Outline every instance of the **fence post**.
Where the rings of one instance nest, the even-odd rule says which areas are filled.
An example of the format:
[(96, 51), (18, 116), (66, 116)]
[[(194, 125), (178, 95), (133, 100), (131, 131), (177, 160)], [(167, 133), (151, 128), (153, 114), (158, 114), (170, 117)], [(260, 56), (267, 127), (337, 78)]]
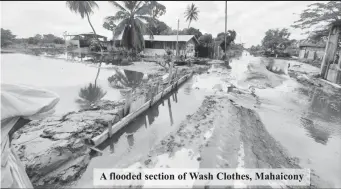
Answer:
[(130, 107), (132, 98), (132, 91), (133, 90), (129, 89), (127, 94), (126, 97), (124, 109), (124, 113), (123, 117), (125, 117), (129, 112)]
[(155, 90), (156, 88), (153, 84), (150, 90), (151, 92), (151, 96), (149, 108), (152, 104), (154, 99), (155, 94)]
[(173, 118), (172, 114), (171, 105), (170, 96), (168, 99), (168, 105), (169, 113), (171, 124), (172, 126), (173, 124)]
[(168, 85), (171, 83), (172, 79), (172, 75), (173, 65), (173, 61), (171, 61), (170, 66), (169, 76), (169, 80)]
[(146, 128), (149, 127), (149, 119), (147, 114), (145, 117), (145, 126)]
[(112, 131), (113, 120), (112, 120), (108, 122), (108, 136), (109, 134), (108, 138), (111, 138), (112, 134), (113, 134)]

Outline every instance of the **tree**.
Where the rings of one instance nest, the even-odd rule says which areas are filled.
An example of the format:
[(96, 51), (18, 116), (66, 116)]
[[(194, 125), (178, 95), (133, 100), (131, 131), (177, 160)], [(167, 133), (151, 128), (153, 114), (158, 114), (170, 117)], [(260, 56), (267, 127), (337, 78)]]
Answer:
[(194, 36), (198, 39), (201, 35), (202, 37), (202, 34), (199, 29), (198, 29), (191, 27), (190, 28), (184, 29), (182, 33), (184, 33), (186, 35), (196, 35)]
[(85, 15), (96, 37), (97, 41), (98, 41), (102, 52), (103, 48), (99, 41), (98, 37), (94, 28), (90, 20), (90, 16), (93, 12), (93, 9), (98, 7), (97, 3), (94, 1), (66, 1), (66, 4), (70, 10), (76, 13), (80, 14), (81, 18), (84, 19)]
[(106, 30), (112, 31), (113, 37), (113, 42), (115, 39), (115, 28), (117, 27), (115, 23), (111, 20), (109, 20), (105, 19), (105, 20), (102, 26), (104, 27), (102, 28), (108, 29)]
[(14, 36), (10, 30), (8, 30), (1, 28), (1, 47), (6, 47), (11, 44), (12, 44), (16, 36), (15, 34)]
[(197, 7), (196, 7), (194, 3), (190, 4), (192, 5), (188, 5), (186, 10), (184, 14), (185, 14), (186, 21), (189, 21), (188, 27), (188, 29), (190, 25), (193, 20), (196, 21), (198, 20), (198, 15), (199, 11)]
[[(83, 20), (86, 15), (88, 22), (94, 33), (99, 45), (101, 52), (103, 52), (103, 48), (99, 40), (95, 30), (90, 20), (90, 16), (89, 15), (93, 13), (93, 9), (98, 7), (97, 3), (93, 1), (66, 1), (66, 4), (70, 10), (76, 13), (80, 14), (80, 15)], [(100, 63), (96, 77), (96, 81), (98, 78), (101, 66), (101, 61)], [(95, 86), (96, 88), (96, 84), (95, 82)]]
[(271, 49), (271, 51), (276, 50), (280, 48), (284, 49), (290, 45), (291, 44), (291, 40), (289, 40), (290, 32), (289, 34), (288, 29), (284, 28), (280, 30), (278, 29), (269, 29), (265, 34), (265, 36), (262, 41), (262, 46), (266, 49)]
[[(237, 35), (235, 31), (233, 30), (229, 30), (226, 32), (226, 47), (228, 47), (233, 43), (236, 38)], [(225, 33), (223, 32), (222, 32), (217, 35), (216, 41), (220, 42), (220, 46), (223, 51), (225, 52)]]
[(39, 34), (37, 34), (33, 37), (36, 39), (40, 41), (43, 39), (43, 36)]
[(163, 32), (171, 30), (171, 29), (168, 25), (161, 21), (156, 20), (155, 23), (156, 24), (150, 23), (148, 23), (148, 28), (150, 28), (151, 32), (155, 35), (161, 35)]
[(317, 27), (311, 38), (318, 40), (322, 37), (324, 36), (328, 36), (330, 26), (334, 24), (341, 23), (341, 1), (330, 1), (326, 3), (314, 3), (308, 6), (308, 8), (304, 10), (303, 11), (300, 15), (300, 19), (296, 20), (292, 26), (292, 27), (296, 28), (305, 29), (309, 29), (313, 27)]
[(37, 38), (33, 37), (29, 37), (28, 40), (28, 44), (31, 44), (36, 45), (40, 42)]
[(135, 51), (140, 51), (144, 49), (144, 42), (143, 33), (149, 33), (152, 37), (153, 33), (151, 31), (143, 21), (154, 24), (158, 16), (162, 15), (165, 11), (165, 7), (159, 3), (150, 1), (123, 1), (123, 6), (115, 1), (108, 1), (113, 5), (120, 10), (113, 16), (109, 16), (105, 18), (114, 22), (119, 21), (115, 30), (115, 36), (122, 34), (121, 45), (126, 48), (130, 50), (131, 49)]
[(204, 46), (207, 46), (213, 42), (213, 39), (211, 34), (205, 34), (201, 36), (200, 36), (198, 40), (201, 44), (204, 44)]

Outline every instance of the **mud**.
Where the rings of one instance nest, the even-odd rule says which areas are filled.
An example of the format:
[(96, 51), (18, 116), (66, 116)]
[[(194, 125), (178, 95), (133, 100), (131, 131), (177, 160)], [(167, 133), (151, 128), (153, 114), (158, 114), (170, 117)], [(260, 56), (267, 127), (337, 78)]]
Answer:
[(12, 145), (23, 163), (26, 167), (26, 171), (34, 186), (38, 188), (53, 187), (60, 186), (77, 178), (86, 167), (90, 160), (90, 150), (84, 145), (83, 140), (98, 135), (106, 129), (108, 122), (115, 118), (120, 112), (124, 102), (115, 103), (108, 101), (103, 101), (96, 106), (76, 112), (72, 112), (60, 117), (57, 116), (38, 121), (33, 121), (16, 132), (13, 137)]
[[(207, 96), (202, 105), (195, 114), (187, 116), (187, 119), (182, 122), (178, 130), (172, 133), (157, 145), (142, 159), (136, 165), (148, 168), (251, 168), (301, 168), (297, 162), (297, 158), (290, 157), (287, 152), (266, 130), (259, 116), (254, 110), (238, 105), (226, 95)], [(316, 174), (312, 173), (311, 186), (308, 188), (314, 188), (328, 185), (317, 176)], [(183, 160), (188, 163), (182, 163)]]
[[(59, 188), (65, 187), (71, 182), (77, 179), (84, 172), (90, 161), (90, 149), (85, 146), (84, 140), (93, 138), (103, 132), (107, 128), (109, 120), (116, 122), (122, 118), (125, 99), (118, 101), (114, 101), (102, 100), (88, 107), (81, 110), (67, 113), (62, 116), (55, 116), (40, 120), (31, 122), (16, 132), (13, 137), (12, 144), (21, 160), (26, 167), (26, 171), (34, 186), (38, 188), (44, 188), (48, 187)], [(129, 66), (122, 66), (123, 69), (145, 71), (149, 68), (153, 68), (149, 74), (153, 76), (146, 82), (142, 82), (134, 89), (133, 96), (133, 102), (142, 99), (145, 101), (151, 98), (151, 90), (158, 84), (158, 93), (167, 86), (162, 83), (162, 77), (165, 73), (161, 66), (156, 66), (151, 63), (146, 63), (142, 65), (136, 64)], [(208, 69), (208, 65), (195, 65), (191, 67), (175, 67), (178, 69), (175, 80), (191, 72), (200, 73)]]

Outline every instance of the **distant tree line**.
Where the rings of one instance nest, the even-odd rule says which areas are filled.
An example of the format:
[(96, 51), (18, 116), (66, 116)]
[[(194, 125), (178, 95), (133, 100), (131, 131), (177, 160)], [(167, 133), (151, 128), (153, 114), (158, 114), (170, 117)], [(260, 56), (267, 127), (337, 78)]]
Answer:
[(16, 38), (16, 35), (13, 35), (11, 31), (1, 28), (1, 47), (6, 47), (13, 44), (30, 44), (35, 45), (58, 44), (64, 44), (65, 42), (65, 40), (52, 34), (47, 34), (43, 35), (37, 34), (35, 36), (27, 38)]

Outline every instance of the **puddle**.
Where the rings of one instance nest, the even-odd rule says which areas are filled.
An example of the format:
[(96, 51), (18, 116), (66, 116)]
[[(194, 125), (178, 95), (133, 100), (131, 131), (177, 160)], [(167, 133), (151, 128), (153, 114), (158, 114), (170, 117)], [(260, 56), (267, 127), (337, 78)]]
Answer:
[[(331, 183), (336, 187), (341, 187), (341, 182), (339, 178), (341, 174), (341, 112), (341, 98), (340, 91), (328, 91), (324, 92), (320, 89), (302, 85), (286, 75), (272, 73), (266, 69), (268, 59), (249, 56), (243, 56), (238, 60), (234, 59), (230, 64), (233, 69), (229, 70), (218, 64), (212, 66), (208, 72), (197, 77), (195, 87), (216, 92), (220, 89), (224, 89), (226, 85), (233, 84), (239, 89), (248, 90), (254, 89), (255, 98), (239, 94), (234, 94), (233, 99), (237, 104), (254, 109), (258, 112), (268, 132), (288, 150), (290, 156), (299, 157), (299, 164), (303, 167), (312, 169), (323, 179)], [(291, 66), (298, 66), (304, 68), (308, 67), (295, 62), (290, 61)], [(316, 72), (315, 68), (307, 68), (308, 71)], [(279, 64), (285, 60), (276, 60), (276, 64)]]

